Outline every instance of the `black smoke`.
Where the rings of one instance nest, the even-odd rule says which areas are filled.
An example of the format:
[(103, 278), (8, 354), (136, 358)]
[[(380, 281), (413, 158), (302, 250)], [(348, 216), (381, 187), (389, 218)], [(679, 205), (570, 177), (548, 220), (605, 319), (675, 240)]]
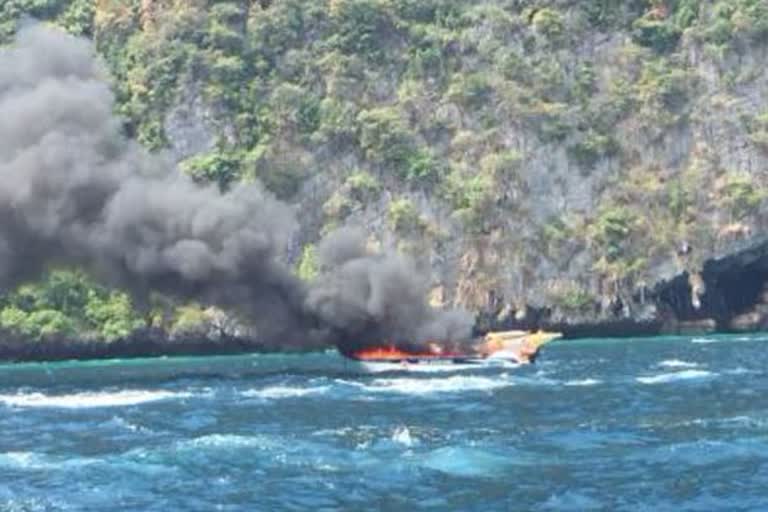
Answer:
[(407, 260), (393, 255), (372, 254), (365, 250), (358, 235), (344, 230), (320, 244), (325, 273), (308, 287), (278, 261), (297, 225), (292, 208), (274, 198), (258, 184), (241, 184), (224, 194), (215, 187), (195, 184), (161, 157), (150, 154), (121, 134), (121, 122), (113, 115), (114, 99), (91, 43), (36, 24), (21, 30), (13, 46), (0, 51), (0, 288), (7, 289), (20, 282), (37, 277), (49, 267), (61, 265), (82, 267), (104, 282), (130, 290), (138, 299), (152, 291), (235, 309), (248, 316), (265, 342), (301, 344), (339, 343), (344, 347), (389, 342), (467, 338), (472, 319), (466, 314), (436, 312), (425, 303), (426, 282)]
[(463, 342), (469, 338), (473, 319), (467, 312), (457, 310), (451, 311), (435, 310), (426, 301), (429, 285), (428, 273), (418, 271), (411, 260), (394, 253), (380, 253), (366, 249), (366, 238), (363, 230), (350, 228), (336, 231), (321, 242), (318, 252), (321, 266), (327, 270), (309, 290), (306, 303), (315, 314), (339, 333), (339, 348), (351, 352), (386, 340), (402, 347), (418, 349), (417, 345), (431, 340), (453, 344)]

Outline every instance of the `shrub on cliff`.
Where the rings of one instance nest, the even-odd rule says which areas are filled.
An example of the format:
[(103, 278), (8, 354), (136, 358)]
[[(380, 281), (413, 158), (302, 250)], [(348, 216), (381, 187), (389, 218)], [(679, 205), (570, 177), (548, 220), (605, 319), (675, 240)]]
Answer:
[(418, 234), (426, 228), (426, 223), (419, 213), (415, 205), (408, 199), (403, 198), (392, 201), (389, 206), (388, 213), (388, 219), (392, 230), (404, 236), (408, 236)]
[(396, 33), (396, 26), (387, 2), (380, 0), (330, 0), (330, 11), (335, 30), (330, 39), (331, 46), (338, 48), (344, 53), (362, 55), (379, 62), (386, 57), (386, 41)]
[(581, 167), (587, 169), (594, 167), (597, 162), (602, 159), (614, 156), (619, 153), (620, 147), (615, 138), (610, 135), (605, 135), (591, 131), (584, 135), (581, 141), (569, 146), (568, 151), (569, 156)]
[(613, 205), (602, 207), (590, 227), (588, 234), (591, 240), (601, 252), (609, 261), (618, 259), (624, 255), (625, 250), (630, 242), (630, 237), (637, 226), (638, 219), (634, 212), (623, 206)]
[(576, 282), (563, 280), (556, 280), (547, 287), (547, 293), (548, 299), (554, 305), (562, 310), (566, 313), (575, 314), (583, 314), (589, 312), (589, 309), (597, 303), (596, 298), (583, 286)]
[(476, 73), (468, 74), (462, 73), (455, 76), (446, 93), (447, 98), (458, 103), (468, 109), (477, 109), (481, 108), (487, 103), (489, 98), (493, 91), (488, 75), (484, 73)]
[(651, 48), (657, 52), (664, 53), (671, 51), (676, 47), (683, 32), (669, 20), (661, 20), (644, 17), (635, 21), (632, 34), (633, 40), (638, 44)]
[(732, 48), (738, 43), (764, 43), (768, 38), (768, 6), (763, 0), (720, 0), (714, 4), (711, 10), (712, 14), (699, 28), (697, 33), (706, 42), (721, 48)]
[(207, 153), (198, 154), (186, 160), (180, 164), (181, 169), (192, 177), (195, 181), (203, 183), (216, 183), (222, 191), (227, 190), (233, 182), (239, 179), (241, 171), (241, 159), (239, 155), (221, 148)]
[(127, 294), (115, 291), (107, 293), (100, 293), (93, 289), (89, 294), (89, 300), (85, 307), (85, 317), (96, 330), (101, 339), (108, 341), (126, 337), (136, 330), (145, 326), (145, 322), (138, 315), (134, 309), (130, 298)]
[(354, 212), (363, 210), (369, 203), (378, 199), (381, 190), (381, 186), (374, 176), (364, 171), (356, 171), (348, 177), (342, 185), (328, 199), (323, 206), (323, 212), (326, 218), (326, 232), (340, 225)]
[(48, 309), (43, 309), (30, 312), (11, 306), (0, 311), (0, 327), (32, 339), (39, 340), (57, 337), (67, 338), (77, 332), (74, 321), (59, 311)]
[(717, 180), (714, 185), (716, 200), (720, 207), (729, 212), (732, 221), (739, 221), (756, 213), (762, 202), (766, 199), (767, 195), (765, 191), (760, 188), (749, 174), (732, 172), (724, 175)]
[(357, 117), (360, 133), (360, 144), (367, 158), (373, 162), (395, 166), (404, 166), (415, 151), (414, 136), (402, 114), (399, 109), (392, 107), (382, 107), (361, 112)]
[(536, 31), (550, 39), (555, 39), (560, 37), (564, 31), (564, 25), (562, 15), (555, 9), (545, 7), (536, 10), (531, 17), (531, 21)]
[(313, 244), (309, 244), (303, 247), (301, 257), (297, 266), (297, 274), (303, 281), (312, 281), (319, 274), (319, 264), (316, 246)]

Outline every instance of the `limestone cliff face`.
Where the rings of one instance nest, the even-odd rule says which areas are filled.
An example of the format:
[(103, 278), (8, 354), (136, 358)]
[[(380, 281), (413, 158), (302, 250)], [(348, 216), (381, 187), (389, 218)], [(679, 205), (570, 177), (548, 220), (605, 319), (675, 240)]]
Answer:
[[(652, 318), (662, 314), (645, 298), (657, 284), (687, 271), (691, 277), (691, 305), (705, 292), (696, 277), (707, 260), (725, 254), (759, 236), (766, 226), (766, 185), (768, 181), (768, 48), (764, 34), (751, 37), (738, 32), (716, 45), (706, 31), (722, 15), (716, 2), (695, 7), (695, 20), (680, 28), (673, 43), (659, 48), (678, 2), (657, 2), (617, 11), (613, 25), (591, 24), (581, 2), (481, 2), (463, 11), (460, 28), (449, 30), (435, 21), (430, 33), (438, 55), (415, 74), (408, 60), (388, 59), (376, 64), (342, 50), (323, 62), (308, 62), (317, 48), (312, 41), (348, 2), (338, 1), (320, 21), (304, 18), (304, 36), (272, 55), (270, 76), (259, 77), (276, 125), (269, 148), (259, 155), (264, 166), (300, 167), (300, 186), (286, 197), (296, 206), (302, 226), (287, 257), (297, 261), (303, 246), (316, 242), (327, 229), (346, 224), (364, 225), (376, 241), (412, 254), (434, 280), (434, 302), (494, 313), (500, 319), (524, 319), (530, 309), (548, 308), (552, 320)], [(192, 77), (165, 116), (164, 126), (172, 151), (179, 161), (211, 150), (219, 139), (236, 141), (240, 136), (229, 109), (207, 99)], [(323, 132), (325, 117), (313, 134), (296, 136), (291, 110), (279, 110), (288, 94), (278, 97), (276, 76), (304, 83), (323, 108), (352, 109), (331, 134)], [(417, 36), (381, 26), (373, 44), (384, 52), (414, 55)], [(424, 180), (413, 160), (380, 156), (404, 137), (425, 156)], [(241, 28), (246, 36), (256, 30), (280, 4), (264, 8), (255, 4), (239, 4), (250, 21)], [(384, 129), (400, 132), (377, 140)], [(360, 176), (371, 178), (375, 185), (363, 186)], [(344, 119), (354, 123), (345, 134)]]

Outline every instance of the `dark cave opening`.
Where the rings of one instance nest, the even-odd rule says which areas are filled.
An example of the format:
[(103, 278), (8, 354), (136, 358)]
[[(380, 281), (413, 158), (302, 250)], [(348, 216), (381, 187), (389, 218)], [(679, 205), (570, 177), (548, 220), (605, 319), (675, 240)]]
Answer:
[[(662, 317), (671, 317), (678, 321), (696, 321), (707, 317), (702, 308), (697, 309), (692, 305), (691, 296), (691, 289), (688, 283), (688, 274), (684, 273), (663, 284), (657, 292), (657, 303), (662, 311)], [(706, 305), (706, 296), (704, 299), (704, 305)]]
[[(751, 328), (758, 329), (768, 321), (768, 296), (766, 287), (768, 283), (768, 243), (763, 243), (746, 250), (706, 262), (701, 275), (706, 288), (700, 299), (700, 307), (694, 307), (688, 273), (680, 274), (657, 290), (657, 302), (665, 317), (680, 322), (714, 321), (717, 330), (724, 332), (734, 330), (734, 320), (745, 314), (756, 313)], [(744, 329), (743, 323), (740, 329)]]
[(702, 302), (708, 310), (710, 317), (715, 319), (719, 330), (730, 330), (732, 319), (738, 315), (751, 312), (758, 306), (764, 302), (763, 296), (768, 278), (768, 253), (750, 262), (740, 261), (739, 257), (734, 257), (732, 262), (727, 258), (721, 261), (705, 265), (703, 277), (707, 285), (707, 291)]

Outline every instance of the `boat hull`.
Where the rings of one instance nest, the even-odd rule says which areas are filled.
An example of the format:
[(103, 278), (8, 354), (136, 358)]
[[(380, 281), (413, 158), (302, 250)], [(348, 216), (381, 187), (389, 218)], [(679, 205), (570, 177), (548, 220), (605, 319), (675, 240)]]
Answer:
[(437, 366), (448, 367), (452, 365), (474, 365), (483, 366), (501, 364), (531, 364), (535, 361), (542, 346), (560, 337), (560, 333), (549, 333), (541, 331), (533, 333), (522, 331), (489, 332), (471, 353), (433, 351), (433, 353), (414, 353), (401, 350), (394, 346), (376, 347), (356, 353), (344, 354), (348, 358), (369, 365), (388, 365), (394, 368), (425, 366)]

